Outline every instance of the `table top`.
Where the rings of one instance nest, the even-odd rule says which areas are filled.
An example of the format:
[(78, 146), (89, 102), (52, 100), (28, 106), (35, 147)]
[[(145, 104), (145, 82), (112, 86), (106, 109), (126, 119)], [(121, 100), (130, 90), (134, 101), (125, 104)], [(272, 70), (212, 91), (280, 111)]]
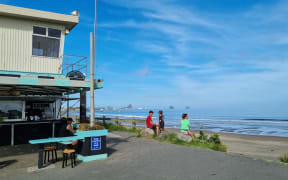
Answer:
[(84, 131), (79, 131), (75, 133), (75, 136), (64, 137), (50, 138), (43, 139), (29, 140), (29, 143), (32, 144), (37, 144), (50, 143), (59, 142), (68, 141), (72, 141), (78, 139), (84, 139), (85, 137), (102, 136), (106, 136), (108, 134), (108, 130), (106, 129), (102, 130), (98, 130)]

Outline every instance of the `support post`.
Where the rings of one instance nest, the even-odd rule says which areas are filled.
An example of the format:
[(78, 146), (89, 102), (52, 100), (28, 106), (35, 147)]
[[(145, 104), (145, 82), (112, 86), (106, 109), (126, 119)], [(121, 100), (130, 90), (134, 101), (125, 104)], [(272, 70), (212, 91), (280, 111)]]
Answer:
[(55, 137), (55, 123), (56, 122), (52, 121), (52, 137)]
[(81, 90), (80, 93), (80, 122), (83, 122), (86, 118), (87, 117), (86, 114), (86, 91)]
[(14, 146), (14, 124), (11, 124), (11, 146)]
[(66, 97), (68, 97), (67, 102), (67, 120), (69, 117), (69, 95)]
[(90, 34), (90, 126), (92, 127), (95, 120), (95, 114), (94, 109), (95, 111), (94, 104), (94, 61), (95, 55), (94, 40), (94, 36), (92, 32)]
[(105, 118), (107, 117), (103, 116), (103, 122), (102, 120), (103, 124), (106, 124)]

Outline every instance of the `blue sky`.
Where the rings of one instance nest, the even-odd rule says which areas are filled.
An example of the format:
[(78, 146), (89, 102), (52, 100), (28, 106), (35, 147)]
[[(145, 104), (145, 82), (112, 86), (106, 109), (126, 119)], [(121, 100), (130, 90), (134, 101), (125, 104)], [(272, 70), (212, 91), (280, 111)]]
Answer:
[[(105, 88), (95, 92), (96, 106), (108, 105), (121, 106), (132, 104), (136, 106), (163, 107), (171, 105), (178, 107), (184, 107), (188, 105), (193, 108), (219, 108), (247, 110), (253, 108), (264, 112), (268, 110), (284, 112), (288, 104), (288, 50), (288, 1), (284, 0), (186, 0), (98, 0), (97, 49), (97, 77), (105, 79)], [(93, 30), (93, 0), (78, 1), (72, 0), (57, 0), (42, 1), (30, 0), (0, 0), (1, 3), (67, 14), (76, 9), (80, 9), (80, 23), (67, 37), (65, 47), (65, 53), (89, 56), (89, 32)]]

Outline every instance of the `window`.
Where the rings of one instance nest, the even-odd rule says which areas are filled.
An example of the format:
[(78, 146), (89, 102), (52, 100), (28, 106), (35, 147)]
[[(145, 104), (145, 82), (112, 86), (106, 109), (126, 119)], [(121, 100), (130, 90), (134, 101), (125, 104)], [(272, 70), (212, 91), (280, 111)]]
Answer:
[(55, 57), (59, 57), (60, 44), (61, 36), (61, 30), (50, 28), (34, 26), (33, 29), (32, 50), (32, 54), (35, 55), (40, 56)]
[(40, 27), (39, 27), (34, 26), (33, 29), (33, 33), (35, 34), (42, 35), (46, 36), (46, 28)]
[(51, 37), (60, 38), (61, 36), (61, 31), (56, 29), (49, 28), (48, 31), (48, 36)]
[(22, 118), (23, 101), (0, 101), (0, 115), (3, 119), (7, 121), (12, 120), (21, 120)]

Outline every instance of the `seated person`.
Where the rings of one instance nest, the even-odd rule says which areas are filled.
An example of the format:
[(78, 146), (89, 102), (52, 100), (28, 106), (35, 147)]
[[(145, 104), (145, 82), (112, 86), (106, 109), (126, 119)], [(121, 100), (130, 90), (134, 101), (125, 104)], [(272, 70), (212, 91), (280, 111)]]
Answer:
[(154, 124), (152, 120), (153, 111), (149, 111), (149, 115), (147, 116), (146, 121), (147, 128), (153, 129), (155, 131), (156, 129), (156, 133), (158, 136), (159, 132), (159, 129), (158, 124)]
[(193, 134), (190, 129), (190, 120), (189, 122), (188, 117), (189, 119), (188, 114), (184, 113), (183, 115), (182, 113), (181, 128), (181, 133), (185, 133), (183, 134), (188, 135), (192, 137), (193, 138), (194, 138)]
[(161, 131), (159, 132), (164, 131), (164, 118), (163, 111), (161, 110), (158, 112), (159, 116), (159, 129)]
[[(73, 119), (71, 118), (67, 118), (67, 121), (66, 118), (62, 118), (62, 120), (66, 120), (66, 123), (63, 124), (58, 134), (59, 137), (62, 137), (73, 136), (75, 132), (73, 129), (72, 123)], [(74, 140), (72, 143), (73, 148), (74, 147), (78, 144), (78, 140)]]

